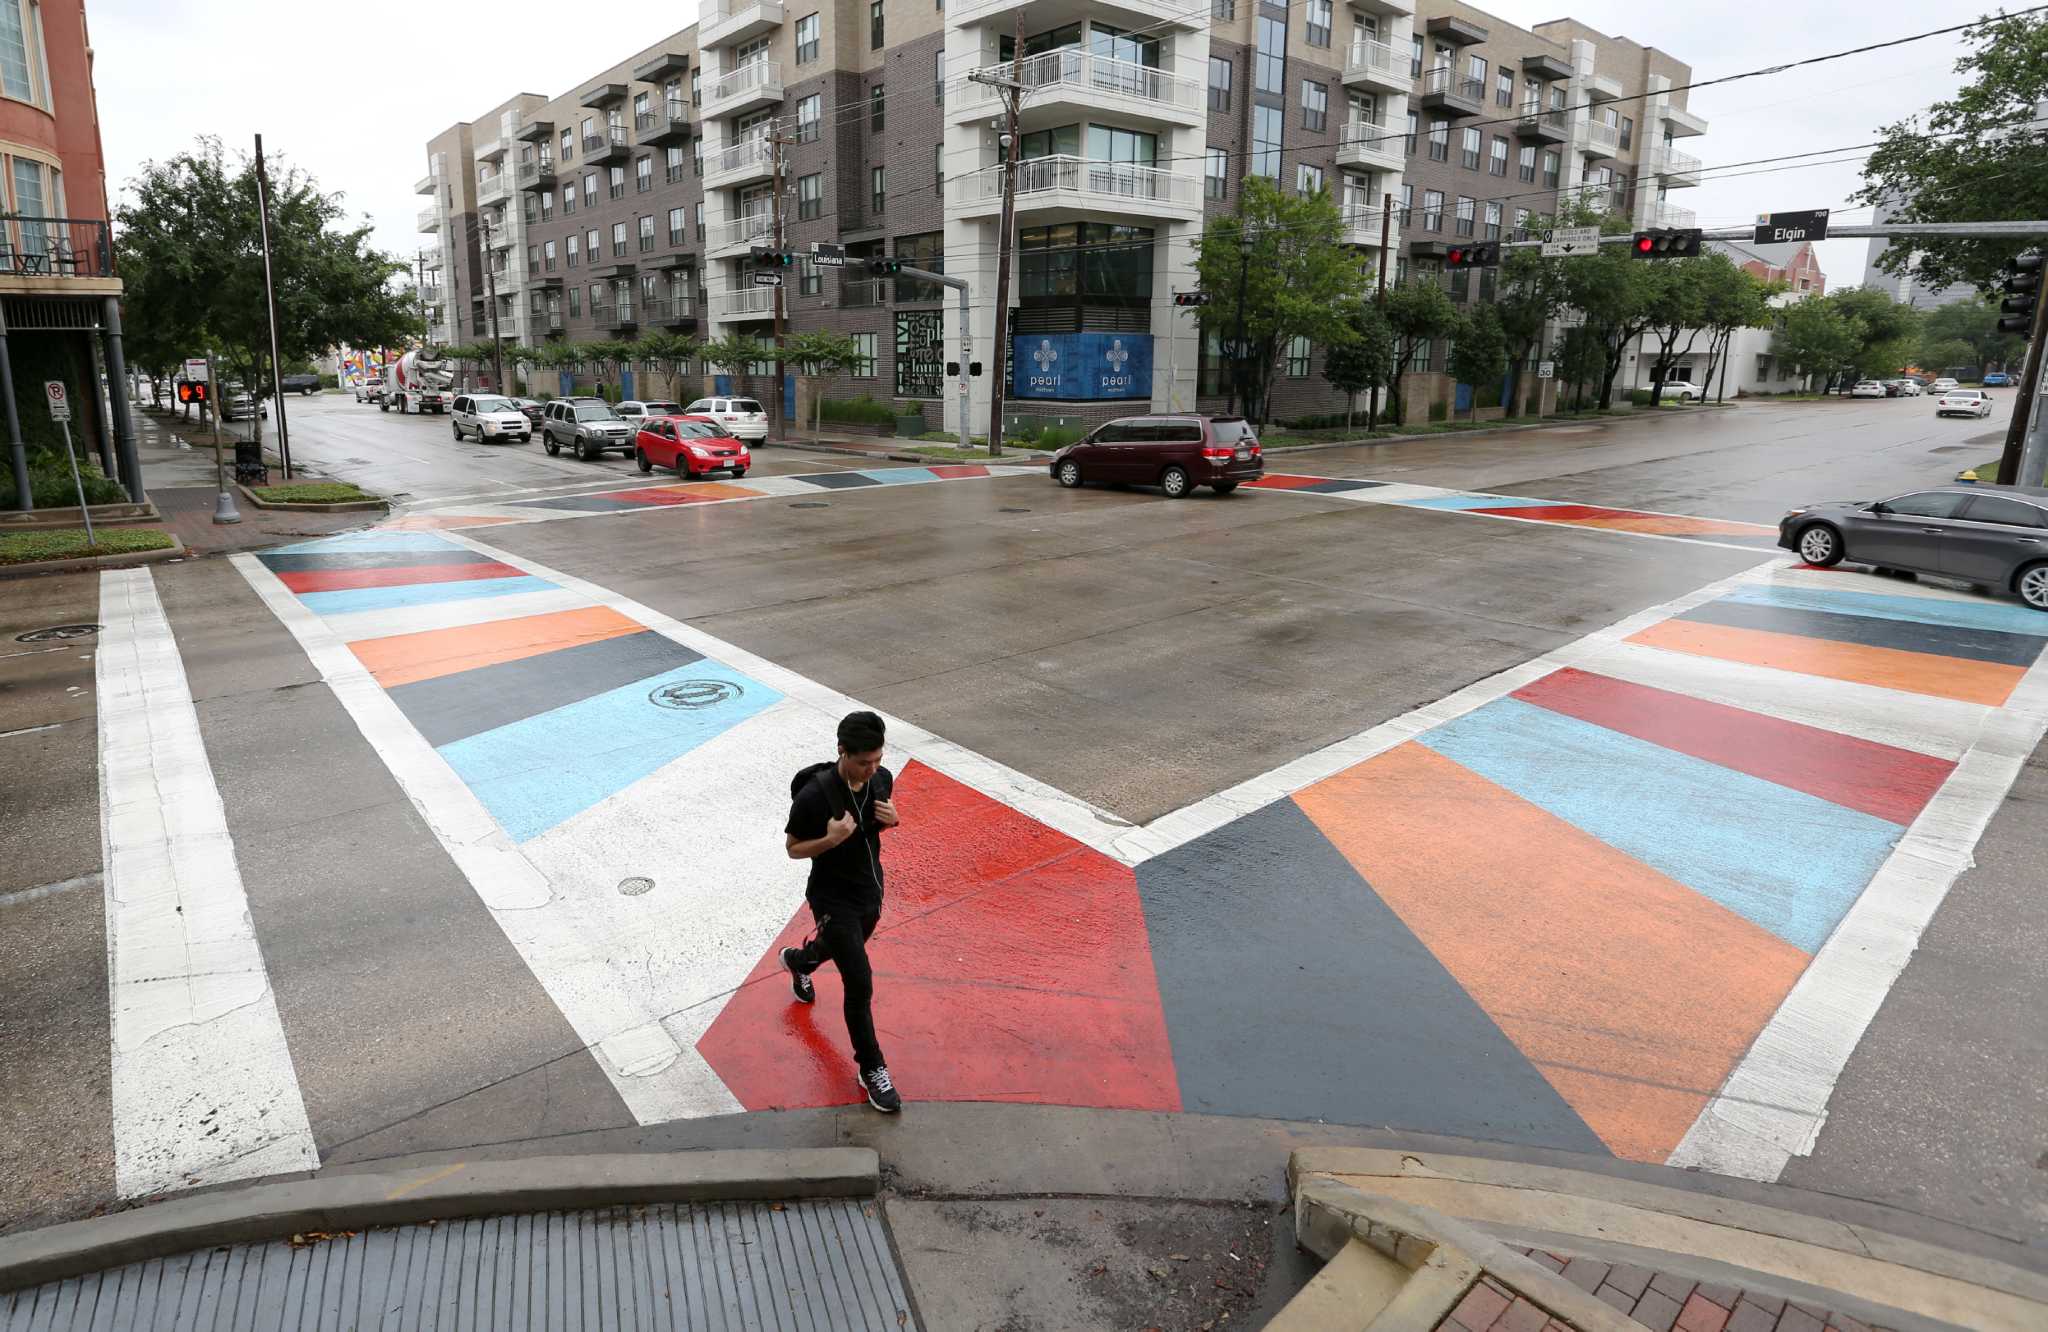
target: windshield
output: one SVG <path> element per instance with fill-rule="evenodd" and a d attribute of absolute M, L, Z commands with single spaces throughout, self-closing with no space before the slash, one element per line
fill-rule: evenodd
<path fill-rule="evenodd" d="M 757 400 L 735 399 L 732 403 L 731 410 L 738 413 L 760 414 L 763 409 Z"/>
<path fill-rule="evenodd" d="M 594 421 L 618 419 L 618 414 L 608 405 L 590 404 L 592 405 L 578 405 L 575 409 L 575 419 L 579 421 Z"/>
<path fill-rule="evenodd" d="M 1249 423 L 1241 419 L 1219 419 L 1212 422 L 1212 428 L 1215 439 L 1221 443 L 1233 443 L 1245 439 L 1254 438 L 1254 432 Z"/>
<path fill-rule="evenodd" d="M 674 426 L 679 437 L 688 438 L 703 438 L 718 437 L 720 433 L 717 428 L 702 422 L 677 422 Z"/>
<path fill-rule="evenodd" d="M 511 400 L 503 398 L 480 398 L 475 401 L 475 411 L 479 413 L 500 412 L 509 412 L 517 409 Z"/>
<path fill-rule="evenodd" d="M 647 415 L 656 416 L 679 415 L 682 410 L 679 404 L 668 402 L 649 402 L 644 405 L 644 410 Z"/>
<path fill-rule="evenodd" d="M 1965 399 L 1976 399 L 1983 396 L 1979 390 L 1951 390 L 1947 396 Z"/>

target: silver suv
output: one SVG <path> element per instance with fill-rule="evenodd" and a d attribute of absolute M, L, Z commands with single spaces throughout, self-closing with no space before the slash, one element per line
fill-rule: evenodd
<path fill-rule="evenodd" d="M 543 420 L 544 447 L 549 455 L 557 455 L 564 447 L 573 450 L 584 460 L 596 460 L 608 451 L 630 454 L 634 451 L 634 431 L 627 421 L 604 399 L 590 397 L 555 399 L 548 404 Z"/>

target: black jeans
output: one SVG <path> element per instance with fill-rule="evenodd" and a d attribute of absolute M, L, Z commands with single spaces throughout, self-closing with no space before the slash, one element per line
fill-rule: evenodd
<path fill-rule="evenodd" d="M 797 969 L 807 975 L 829 960 L 835 964 L 840 974 L 844 992 L 844 1016 L 857 1065 L 863 1073 L 886 1064 L 876 1036 L 872 1012 L 873 974 L 865 946 L 879 923 L 880 906 L 865 912 L 845 906 L 810 902 L 810 908 L 817 923 L 816 935 L 798 951 Z"/>

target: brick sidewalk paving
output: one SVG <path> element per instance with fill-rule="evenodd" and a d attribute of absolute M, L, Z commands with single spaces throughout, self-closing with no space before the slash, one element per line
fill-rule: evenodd
<path fill-rule="evenodd" d="M 1599 1260 L 1517 1248 L 1521 1252 L 1657 1332 L 1888 1332 L 1846 1315 L 1733 1288 L 1715 1286 L 1627 1265 L 1611 1265 Z M 1439 1332 L 1569 1332 L 1537 1305 L 1484 1278 L 1438 1327 Z"/>

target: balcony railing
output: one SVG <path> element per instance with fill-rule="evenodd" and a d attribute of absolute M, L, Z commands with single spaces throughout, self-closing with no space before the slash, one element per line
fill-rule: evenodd
<path fill-rule="evenodd" d="M 1697 225 L 1697 213 L 1692 209 L 1664 203 L 1655 206 L 1653 210 L 1653 225 L 1671 228 L 1689 228 Z"/>
<path fill-rule="evenodd" d="M 718 296 L 717 313 L 722 318 L 740 318 L 763 317 L 773 314 L 775 289 L 767 287 L 753 287 L 749 286 L 722 293 Z"/>
<path fill-rule="evenodd" d="M 1475 106 L 1484 102 L 1487 88 L 1482 80 L 1459 76 L 1453 66 L 1437 65 L 1426 70 L 1423 77 L 1422 91 L 1424 96 L 1441 95 L 1452 97 Z"/>
<path fill-rule="evenodd" d="M 1092 160 L 1063 154 L 1022 160 L 1016 166 L 1016 195 L 1019 200 L 1057 193 L 1075 193 L 1112 203 L 1155 202 L 1176 207 L 1200 207 L 1200 179 L 1138 164 Z M 1002 198 L 1003 172 L 991 169 L 954 179 L 954 200 L 964 205 Z"/>
<path fill-rule="evenodd" d="M 840 304 L 842 308 L 870 308 L 884 305 L 886 298 L 886 283 L 876 279 L 842 280 L 840 287 Z"/>
<path fill-rule="evenodd" d="M 1137 99 L 1191 112 L 1201 110 L 1207 92 L 1203 83 L 1159 68 L 1111 58 L 1077 48 L 1066 48 L 1038 54 L 1021 62 L 1021 83 L 1031 93 L 1109 94 Z M 1000 100 L 1000 90 L 985 83 L 969 82 L 963 84 L 975 103 Z M 1012 65 L 1004 63 L 986 67 L 986 72 L 1007 81 Z"/>
<path fill-rule="evenodd" d="M 1352 42 L 1348 52 L 1345 74 L 1350 77 L 1369 73 L 1405 82 L 1411 78 L 1409 54 L 1397 51 L 1391 44 L 1365 39 Z"/>
<path fill-rule="evenodd" d="M 1588 122 L 1588 146 L 1602 155 L 1610 155 L 1617 150 L 1619 134 L 1618 127 L 1606 124 L 1603 120 L 1594 119 Z"/>
<path fill-rule="evenodd" d="M 417 231 L 424 233 L 438 232 L 440 228 L 441 210 L 439 206 L 435 205 L 420 211 L 417 217 Z"/>
<path fill-rule="evenodd" d="M 717 102 L 771 89 L 779 90 L 782 82 L 779 60 L 757 59 L 744 64 L 719 80 L 706 95 L 708 101 Z"/>
<path fill-rule="evenodd" d="M 661 109 L 653 109 L 635 114 L 635 129 L 644 136 L 663 134 L 673 128 L 687 128 L 689 121 L 687 102 L 681 99 L 666 99 Z"/>
<path fill-rule="evenodd" d="M 647 315 L 652 322 L 670 324 L 696 319 L 696 307 L 694 299 L 686 294 L 643 300 Z"/>
<path fill-rule="evenodd" d="M 1696 156 L 1668 147 L 1659 149 L 1656 159 L 1656 170 L 1662 175 L 1697 178 L 1702 168 L 1701 160 Z"/>
<path fill-rule="evenodd" d="M 1406 137 L 1405 131 L 1391 132 L 1385 122 L 1354 119 L 1345 122 L 1337 147 L 1340 155 L 1348 151 L 1372 154 L 1399 156 L 1405 155 Z"/>
<path fill-rule="evenodd" d="M 1362 206 L 1343 207 L 1341 214 L 1344 240 L 1348 243 L 1377 247 L 1381 239 L 1383 222 L 1387 225 L 1389 246 L 1397 248 L 1401 242 L 1399 209 L 1392 210 L 1391 215 L 1384 209 Z"/>
<path fill-rule="evenodd" d="M 537 185 L 544 179 L 552 179 L 554 175 L 554 166 L 551 158 L 517 163 L 516 178 L 521 186 Z"/>
<path fill-rule="evenodd" d="M 1539 125 L 1561 134 L 1567 132 L 1569 123 L 1567 113 L 1560 109 L 1545 109 L 1540 101 L 1529 100 L 1520 105 L 1520 122 L 1525 125 Z"/>
<path fill-rule="evenodd" d="M 773 217 L 768 211 L 723 220 L 713 225 L 710 231 L 710 245 L 712 249 L 722 249 L 730 246 L 747 245 L 768 240 L 773 231 Z"/>
<path fill-rule="evenodd" d="M 510 181 L 502 172 L 494 172 L 490 175 L 480 177 L 477 186 L 477 198 L 479 205 L 504 198 Z"/>
<path fill-rule="evenodd" d="M 739 143 L 726 147 L 706 159 L 706 174 L 711 175 L 757 166 L 764 167 L 771 166 L 774 158 L 774 148 L 764 135 L 750 135 Z"/>

